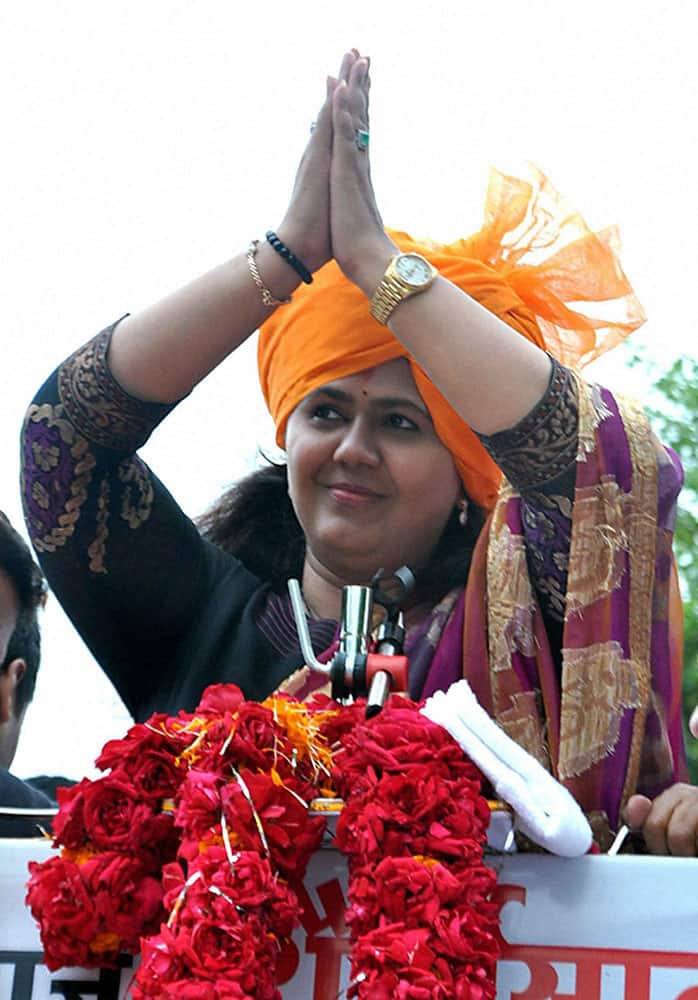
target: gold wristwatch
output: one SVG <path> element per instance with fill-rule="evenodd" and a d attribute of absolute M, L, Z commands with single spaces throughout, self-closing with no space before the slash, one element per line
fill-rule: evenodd
<path fill-rule="evenodd" d="M 386 325 L 396 306 L 406 299 L 427 290 L 439 272 L 424 257 L 416 253 L 410 252 L 398 254 L 392 258 L 371 300 L 370 313 L 379 323 Z"/>

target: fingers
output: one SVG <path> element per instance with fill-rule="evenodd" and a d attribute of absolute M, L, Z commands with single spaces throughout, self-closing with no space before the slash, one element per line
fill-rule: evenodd
<path fill-rule="evenodd" d="M 353 65 L 347 85 L 347 97 L 349 109 L 357 126 L 367 129 L 369 124 L 368 115 L 368 94 L 370 83 L 370 60 L 366 57 L 360 57 Z"/>
<path fill-rule="evenodd" d="M 313 125 L 313 143 L 326 145 L 327 140 L 331 141 L 333 110 L 333 94 L 341 84 L 347 89 L 347 111 L 360 123 L 360 127 L 367 128 L 368 117 L 367 86 L 369 60 L 361 56 L 357 49 L 354 48 L 344 54 L 337 77 L 328 76 L 327 81 L 326 99 Z M 347 123 L 346 129 L 349 136 L 349 127 Z"/>
<path fill-rule="evenodd" d="M 650 812 L 652 805 L 651 799 L 641 795 L 633 795 L 628 801 L 623 813 L 623 819 L 632 830 L 641 830 Z"/>
<path fill-rule="evenodd" d="M 315 146 L 321 145 L 326 148 L 331 148 L 332 138 L 332 112 L 333 94 L 337 84 L 337 78 L 328 75 L 326 82 L 326 92 L 325 99 L 316 119 L 312 124 L 311 129 L 310 145 Z"/>
<path fill-rule="evenodd" d="M 344 54 L 338 75 L 338 82 L 343 80 L 348 83 L 353 66 L 360 57 L 360 53 L 356 48 L 352 48 L 351 50 Z"/>
<path fill-rule="evenodd" d="M 340 138 L 354 147 L 354 151 L 367 153 L 367 147 L 359 148 L 356 144 L 358 131 L 368 132 L 369 125 L 368 108 L 368 95 L 370 83 L 369 71 L 370 61 L 364 57 L 359 57 L 352 65 L 347 79 L 340 79 L 334 93 L 333 108 L 333 124 Z"/>
<path fill-rule="evenodd" d="M 648 849 L 653 854 L 670 854 L 675 856 L 690 857 L 696 856 L 697 850 L 698 822 L 698 788 L 684 784 L 676 784 L 661 794 L 652 802 L 643 796 L 637 795 L 630 798 L 624 811 L 624 817 L 630 826 L 641 831 Z"/>

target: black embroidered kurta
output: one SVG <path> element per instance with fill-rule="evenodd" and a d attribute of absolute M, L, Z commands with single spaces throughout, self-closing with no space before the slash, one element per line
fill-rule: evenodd
<path fill-rule="evenodd" d="M 126 394 L 112 377 L 106 362 L 111 326 L 68 358 L 40 389 L 28 411 L 22 436 L 22 488 L 28 529 L 51 588 L 136 719 L 143 719 L 153 712 L 193 708 L 207 684 L 224 681 L 238 683 L 247 698 L 262 700 L 303 662 L 288 601 L 247 570 L 237 559 L 207 542 L 136 452 L 172 407 L 142 402 Z M 546 622 L 553 635 L 561 634 L 577 434 L 575 380 L 554 360 L 550 385 L 540 404 L 514 429 L 481 440 L 524 497 L 529 563 Z M 310 621 L 315 652 L 328 648 L 335 634 L 335 622 Z M 429 628 L 420 628 L 415 641 L 429 641 Z"/>

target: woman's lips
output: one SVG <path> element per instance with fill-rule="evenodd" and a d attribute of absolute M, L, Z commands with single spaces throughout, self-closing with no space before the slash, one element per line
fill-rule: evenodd
<path fill-rule="evenodd" d="M 381 495 L 367 488 L 347 483 L 337 483 L 328 487 L 329 492 L 335 501 L 341 504 L 358 507 L 366 505 L 379 499 L 381 499 Z"/>

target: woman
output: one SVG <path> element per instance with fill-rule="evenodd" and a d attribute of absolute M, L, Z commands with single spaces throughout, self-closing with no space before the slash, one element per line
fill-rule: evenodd
<path fill-rule="evenodd" d="M 558 360 L 591 358 L 637 326 L 642 316 L 606 238 L 589 233 L 579 218 L 565 213 L 561 233 L 545 222 L 526 237 L 563 247 L 541 267 L 518 261 L 517 243 L 506 241 L 530 219 L 532 188 L 495 175 L 490 222 L 471 240 L 445 247 L 415 245 L 408 236 L 384 231 L 371 186 L 368 150 L 369 61 L 352 50 L 332 79 L 298 172 L 290 206 L 277 232 L 140 315 L 127 317 L 76 352 L 40 390 L 24 425 L 24 485 L 28 527 L 55 592 L 135 716 L 192 706 L 210 681 L 235 681 L 250 698 L 263 698 L 303 664 L 283 582 L 300 574 L 316 653 L 333 642 L 342 586 L 409 564 L 419 583 L 408 612 L 411 692 L 417 698 L 466 674 L 482 703 L 506 730 L 554 771 L 608 834 L 636 789 L 677 797 L 656 847 L 693 854 L 697 815 L 691 789 L 674 783 L 683 776 L 675 623 L 677 594 L 671 558 L 671 518 L 681 479 L 678 460 L 652 439 L 642 415 L 578 381 Z M 261 324 L 259 378 L 287 456 L 287 472 L 265 472 L 224 499 L 203 523 L 217 545 L 206 543 L 134 452 L 168 410 Z M 627 311 L 622 321 L 600 322 L 564 305 L 573 299 L 619 299 Z M 633 797 L 632 808 L 654 812 L 650 800 Z M 554 242 L 576 224 L 578 240 Z M 558 361 L 540 349 L 553 344 Z M 537 177 L 540 196 L 553 197 Z M 493 510 L 482 532 L 482 510 Z"/>

